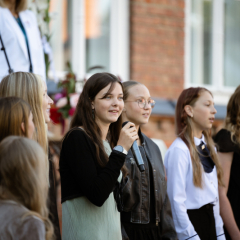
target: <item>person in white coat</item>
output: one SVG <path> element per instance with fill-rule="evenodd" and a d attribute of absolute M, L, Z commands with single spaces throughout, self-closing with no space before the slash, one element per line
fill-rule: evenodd
<path fill-rule="evenodd" d="M 223 228 L 223 223 L 219 211 L 219 200 L 218 185 L 223 186 L 223 173 L 219 162 L 217 156 L 213 141 L 210 135 L 210 130 L 212 126 L 216 112 L 212 95 L 207 89 L 198 87 L 185 89 L 181 94 L 178 100 L 176 108 L 176 130 L 178 138 L 171 145 L 166 154 L 164 164 L 166 169 L 167 179 L 167 191 L 171 203 L 173 218 L 179 240 L 225 240 L 225 236 Z"/>
<path fill-rule="evenodd" d="M 2 44 L 3 43 L 5 50 L 11 69 L 13 69 L 13 72 L 31 72 L 39 75 L 46 81 L 45 65 L 43 48 L 40 33 L 35 15 L 29 10 L 27 10 L 27 0 L 0 0 L 0 33 L 2 41 L 2 43 L 0 42 L 0 48 L 3 48 Z M 9 74 L 9 68 L 6 57 L 4 51 L 0 51 L 0 81 L 7 75 Z"/>

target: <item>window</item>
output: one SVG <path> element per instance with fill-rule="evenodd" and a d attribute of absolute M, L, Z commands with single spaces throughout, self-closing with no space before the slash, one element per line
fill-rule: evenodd
<path fill-rule="evenodd" d="M 104 71 L 110 71 L 110 8 L 111 0 L 89 0 L 85 2 L 85 6 L 86 10 L 85 9 L 86 17 L 85 27 L 86 47 L 86 72 L 89 72 L 89 68 L 100 65 Z M 99 71 L 97 68 L 95 71 Z"/>
<path fill-rule="evenodd" d="M 240 27 L 240 0 L 186 0 L 185 17 L 186 15 L 185 36 L 185 79 L 186 87 L 193 86 L 204 86 L 215 92 L 225 93 L 229 96 L 240 83 Z"/>
<path fill-rule="evenodd" d="M 240 23 L 240 1 L 232 0 L 225 0 L 225 7 L 224 16 L 225 20 L 224 25 L 224 85 L 229 86 L 238 86 L 240 83 L 240 27 L 239 29 Z"/>
<path fill-rule="evenodd" d="M 70 61 L 72 65 L 73 71 L 77 74 L 78 78 L 84 78 L 88 74 L 92 74 L 98 71 L 108 71 L 119 76 L 124 80 L 129 80 L 129 27 L 129 0 L 61 0 L 57 1 L 51 1 L 51 11 L 56 13 L 51 25 L 52 33 L 51 45 L 53 50 L 54 62 L 57 73 L 61 77 L 66 69 L 66 62 Z M 88 70 L 91 68 L 99 65 L 102 69 Z"/>

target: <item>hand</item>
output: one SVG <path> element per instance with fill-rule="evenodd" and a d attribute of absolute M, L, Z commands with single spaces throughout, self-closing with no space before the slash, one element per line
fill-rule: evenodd
<path fill-rule="evenodd" d="M 119 138 L 117 145 L 121 145 L 126 151 L 130 151 L 129 150 L 132 145 L 134 141 L 138 139 L 138 135 L 137 130 L 134 124 L 130 122 L 128 122 L 121 130 Z"/>

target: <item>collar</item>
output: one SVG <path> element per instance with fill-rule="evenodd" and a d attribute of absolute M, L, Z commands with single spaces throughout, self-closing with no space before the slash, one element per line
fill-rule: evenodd
<path fill-rule="evenodd" d="M 203 133 L 202 136 L 200 139 L 195 137 L 194 138 L 194 142 L 196 146 L 199 146 L 201 143 L 202 141 L 205 145 L 206 144 L 205 139 Z"/>
<path fill-rule="evenodd" d="M 144 147 L 145 143 L 145 140 L 141 131 L 140 127 L 139 126 L 138 134 L 141 141 L 141 143 Z"/>

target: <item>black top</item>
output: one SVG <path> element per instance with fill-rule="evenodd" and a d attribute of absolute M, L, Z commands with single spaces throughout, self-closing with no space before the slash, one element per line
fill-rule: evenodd
<path fill-rule="evenodd" d="M 120 152 L 113 150 L 109 157 L 109 161 L 103 169 L 97 162 L 96 153 L 96 149 L 94 144 L 90 138 L 85 132 L 79 128 L 75 128 L 74 130 L 70 130 L 63 141 L 62 148 L 60 155 L 60 170 L 61 180 L 62 202 L 82 196 L 86 196 L 90 202 L 97 206 L 102 206 L 105 201 L 113 190 L 120 173 L 120 170 L 124 163 L 126 155 Z"/>
<path fill-rule="evenodd" d="M 240 180 L 239 176 L 240 166 L 240 146 L 232 141 L 231 138 L 231 133 L 225 129 L 221 129 L 217 134 L 214 139 L 217 145 L 218 151 L 221 152 L 225 153 L 230 152 L 234 152 L 233 157 L 233 159 L 230 174 L 229 185 L 228 189 L 227 196 L 230 202 L 233 212 L 235 220 L 239 229 L 240 229 L 240 204 L 239 206 L 240 200 Z M 225 230 L 225 235 L 227 240 L 231 239 L 226 229 Z"/>

